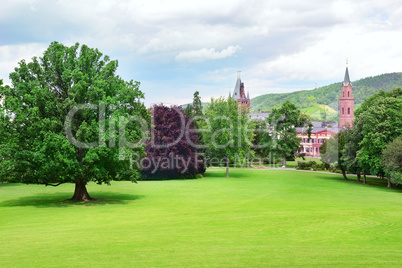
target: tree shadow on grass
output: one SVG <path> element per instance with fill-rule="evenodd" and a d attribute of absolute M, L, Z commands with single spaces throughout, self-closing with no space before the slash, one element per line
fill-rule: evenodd
<path fill-rule="evenodd" d="M 17 183 L 12 183 L 4 182 L 0 182 L 0 188 L 11 187 L 21 186 L 25 184 Z"/>
<path fill-rule="evenodd" d="M 233 178 L 243 178 L 245 177 L 243 172 L 237 172 L 236 169 L 232 168 L 233 169 L 229 169 L 229 177 L 226 177 L 226 170 L 224 169 L 209 170 L 204 173 L 203 177 L 206 178 L 212 177 L 215 178 L 224 178 L 228 179 Z"/>
<path fill-rule="evenodd" d="M 387 180 L 376 177 L 367 177 L 366 182 L 366 184 L 363 184 L 363 175 L 360 182 L 357 181 L 357 176 L 353 175 L 347 175 L 348 179 L 349 180 L 345 180 L 342 175 L 343 174 L 333 173 L 328 173 L 334 175 L 338 175 L 340 176 L 330 178 L 333 180 L 340 181 L 338 182 L 370 187 L 376 188 L 382 191 L 384 191 L 388 192 L 393 190 L 396 191 L 400 191 L 402 187 L 398 186 L 398 187 L 394 186 L 394 184 L 392 189 L 387 188 Z M 319 178 L 328 180 L 329 176 L 316 176 Z"/>
<path fill-rule="evenodd" d="M 17 199 L 6 200 L 0 203 L 0 207 L 24 207 L 31 206 L 41 208 L 61 207 L 82 206 L 86 207 L 93 206 L 105 205 L 118 204 L 126 204 L 132 201 L 140 199 L 145 196 L 139 195 L 123 194 L 119 193 L 109 192 L 95 192 L 92 197 L 96 199 L 91 201 L 85 202 L 86 201 L 79 202 L 68 200 L 71 196 L 71 193 L 40 194 L 35 195 L 31 196 L 22 197 Z"/>

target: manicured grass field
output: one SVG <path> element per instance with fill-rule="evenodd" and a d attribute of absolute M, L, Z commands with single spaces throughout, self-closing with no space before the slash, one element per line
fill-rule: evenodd
<path fill-rule="evenodd" d="M 320 266 L 330 265 L 334 267 L 356 266 L 367 267 L 379 266 L 388 267 L 401 265 L 402 255 L 402 195 L 400 190 L 390 190 L 381 185 L 366 185 L 343 181 L 342 175 L 283 170 L 230 170 L 231 177 L 226 179 L 224 170 L 214 169 L 207 172 L 205 178 L 194 180 L 152 181 L 135 184 L 127 182 L 113 182 L 111 186 L 88 185 L 90 195 L 103 200 L 90 203 L 73 203 L 62 200 L 72 197 L 73 185 L 62 185 L 56 188 L 36 185 L 0 184 L 0 267 L 119 267 L 123 266 L 140 267 L 256 267 L 279 266 Z"/>

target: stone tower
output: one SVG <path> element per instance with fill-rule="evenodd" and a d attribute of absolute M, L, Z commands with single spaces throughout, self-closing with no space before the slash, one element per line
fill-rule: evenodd
<path fill-rule="evenodd" d="M 240 72 L 238 72 L 238 75 L 236 84 L 234 90 L 233 95 L 230 95 L 230 91 L 229 93 L 229 97 L 230 97 L 238 102 L 239 108 L 246 109 L 247 114 L 249 111 L 250 105 L 250 101 L 249 92 L 246 97 L 244 86 L 244 83 L 241 82 L 240 76 Z"/>
<path fill-rule="evenodd" d="M 339 126 L 343 128 L 352 126 L 354 118 L 354 98 L 352 94 L 352 87 L 349 76 L 348 67 L 348 63 L 346 63 L 346 68 L 344 80 L 342 84 L 341 91 L 341 95 L 339 99 Z"/>

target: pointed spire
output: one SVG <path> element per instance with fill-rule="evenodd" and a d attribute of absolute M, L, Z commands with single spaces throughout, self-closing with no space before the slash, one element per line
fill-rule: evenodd
<path fill-rule="evenodd" d="M 344 87 L 345 86 L 349 85 L 351 83 L 350 81 L 348 69 L 348 59 L 346 59 L 346 68 L 345 75 L 343 83 Z"/>
<path fill-rule="evenodd" d="M 241 97 L 241 83 L 242 85 L 241 80 L 238 72 L 238 77 L 236 83 L 233 94 L 232 93 L 232 98 L 236 100 L 240 99 Z"/>

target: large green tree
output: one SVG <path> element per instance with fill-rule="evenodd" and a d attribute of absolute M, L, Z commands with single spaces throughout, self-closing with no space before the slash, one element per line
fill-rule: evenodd
<path fill-rule="evenodd" d="M 375 175 L 384 176 L 385 172 L 382 160 L 382 152 L 389 142 L 390 142 L 402 134 L 402 88 L 396 88 L 388 92 L 382 91 L 366 100 L 362 105 L 355 113 L 355 118 L 354 127 L 357 127 L 362 136 L 362 139 L 359 143 L 360 148 L 356 155 L 359 163 L 360 167 Z"/>
<path fill-rule="evenodd" d="M 325 141 L 320 150 L 321 152 L 321 160 L 328 165 L 332 165 L 340 169 L 345 180 L 347 180 L 346 171 L 346 165 L 343 158 L 343 154 L 345 145 L 346 130 L 341 130 L 340 132 L 333 136 L 329 139 Z"/>
<path fill-rule="evenodd" d="M 202 105 L 201 98 L 198 91 L 195 91 L 192 104 L 188 104 L 184 110 L 183 113 L 189 117 L 195 129 L 197 138 L 197 152 L 201 155 L 204 151 L 204 147 L 202 133 L 201 129 L 203 128 L 204 118 L 203 106 Z"/>
<path fill-rule="evenodd" d="M 383 163 L 386 173 L 388 180 L 388 186 L 391 182 L 397 185 L 402 184 L 402 135 L 390 142 L 383 151 Z"/>
<path fill-rule="evenodd" d="M 118 62 L 109 58 L 96 49 L 77 44 L 69 47 L 53 41 L 41 58 L 33 57 L 32 62 L 20 61 L 14 71 L 10 75 L 12 86 L 0 86 L 0 96 L 5 99 L 0 111 L 0 156 L 1 162 L 0 173 L 1 179 L 27 183 L 34 183 L 55 186 L 65 183 L 75 183 L 75 190 L 72 200 L 91 200 L 85 185 L 90 181 L 109 184 L 111 180 L 136 180 L 138 173 L 128 158 L 134 153 L 144 156 L 144 146 L 142 141 L 146 138 L 143 131 L 149 121 L 149 114 L 141 100 L 145 97 L 139 88 L 139 82 L 125 81 L 116 74 Z"/>
<path fill-rule="evenodd" d="M 229 177 L 229 163 L 244 162 L 249 157 L 253 157 L 252 144 L 254 133 L 254 123 L 247 118 L 247 114 L 245 110 L 238 107 L 237 101 L 221 97 L 217 99 L 211 99 L 211 103 L 206 108 L 204 125 L 205 129 L 203 133 L 204 142 L 207 147 L 206 150 L 206 154 L 209 160 L 215 160 L 225 162 L 226 166 L 226 176 Z"/>
<path fill-rule="evenodd" d="M 264 149 L 266 153 L 272 152 L 276 156 L 283 159 L 282 167 L 286 167 L 286 157 L 293 157 L 300 145 L 300 140 L 297 136 L 296 129 L 295 127 L 302 126 L 309 118 L 301 114 L 300 110 L 297 109 L 295 105 L 286 100 L 280 108 L 274 108 L 267 119 L 266 124 L 267 130 L 265 136 L 261 139 L 260 143 L 269 145 Z"/>
<path fill-rule="evenodd" d="M 365 174 L 364 170 L 362 168 L 359 164 L 357 158 L 356 159 L 357 152 L 360 148 L 359 143 L 362 138 L 361 132 L 359 131 L 359 127 L 355 125 L 351 128 L 343 130 L 345 137 L 345 144 L 344 144 L 341 157 L 345 168 L 348 172 L 352 173 L 357 175 L 358 182 L 360 182 L 362 172 Z M 364 185 L 366 182 L 366 176 L 364 176 Z"/>
<path fill-rule="evenodd" d="M 193 114 L 196 116 L 203 116 L 203 109 L 202 105 L 201 98 L 198 91 L 196 91 L 193 96 L 193 101 L 192 105 L 193 109 Z"/>

